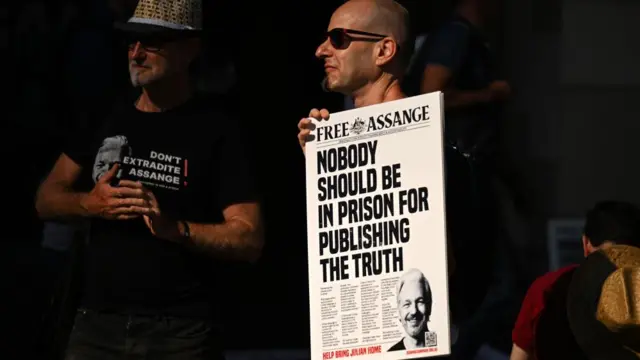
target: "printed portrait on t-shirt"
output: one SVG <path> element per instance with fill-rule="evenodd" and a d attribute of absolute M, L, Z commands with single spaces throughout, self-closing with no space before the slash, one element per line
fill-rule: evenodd
<path fill-rule="evenodd" d="M 422 272 L 417 269 L 410 269 L 402 275 L 398 281 L 396 288 L 397 305 L 399 320 L 406 336 L 387 350 L 392 351 L 405 350 L 435 346 L 434 341 L 435 334 L 429 331 L 428 326 L 432 309 L 432 296 L 430 284 Z"/>
<path fill-rule="evenodd" d="M 101 146 L 98 151 L 95 160 L 92 175 L 94 181 L 97 182 L 103 175 L 107 173 L 113 164 L 118 163 L 122 163 L 124 156 L 132 156 L 132 150 L 126 137 L 121 135 L 109 137 L 104 139 Z M 119 173 L 117 177 L 121 177 Z"/>

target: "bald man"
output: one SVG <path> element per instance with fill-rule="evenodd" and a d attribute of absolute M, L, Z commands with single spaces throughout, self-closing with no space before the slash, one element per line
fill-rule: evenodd
<path fill-rule="evenodd" d="M 325 41 L 317 49 L 315 56 L 323 60 L 326 74 L 325 83 L 327 90 L 340 93 L 352 97 L 355 108 L 406 98 L 399 85 L 413 48 L 413 42 L 410 38 L 409 17 L 407 10 L 395 1 L 385 0 L 350 0 L 338 8 L 331 17 Z M 298 123 L 299 130 L 298 139 L 304 153 L 311 122 L 310 118 L 304 118 Z M 312 109 L 308 117 L 327 120 L 330 113 L 325 109 Z"/>
<path fill-rule="evenodd" d="M 325 86 L 328 90 L 341 93 L 352 97 L 356 108 L 401 99 L 406 97 L 399 85 L 413 50 L 413 40 L 410 34 L 408 11 L 401 5 L 392 0 L 349 0 L 333 13 L 328 27 L 327 38 L 317 49 L 315 56 L 324 61 L 326 75 Z M 298 139 L 304 154 L 307 139 L 310 134 L 311 118 L 319 120 L 329 120 L 329 112 L 325 109 L 312 109 L 308 117 L 300 120 L 298 124 Z M 452 274 L 455 268 L 455 260 L 449 255 L 449 273 Z M 457 190 L 452 193 L 462 194 L 464 192 Z"/>
<path fill-rule="evenodd" d="M 425 334 L 429 331 L 428 326 L 432 308 L 432 295 L 429 282 L 421 271 L 416 269 L 410 269 L 401 276 L 396 287 L 397 295 L 397 306 L 399 314 L 399 319 L 407 335 L 397 343 L 392 346 L 388 351 L 406 350 L 425 347 Z"/>
<path fill-rule="evenodd" d="M 324 84 L 327 90 L 351 97 L 356 108 L 407 98 L 400 86 L 407 64 L 411 57 L 414 45 L 409 26 L 409 15 L 406 9 L 395 1 L 387 0 L 351 0 L 346 2 L 333 13 L 328 27 L 325 41 L 318 46 L 315 56 L 324 62 L 326 76 Z M 328 120 L 330 115 L 327 109 L 312 109 L 308 117 L 300 120 L 298 124 L 299 132 L 297 138 L 304 154 L 306 143 L 311 131 L 311 118 L 318 120 Z M 453 253 L 449 250 L 448 255 L 449 275 L 456 269 Z M 450 190 L 453 195 L 465 193 L 452 186 L 447 186 L 447 200 L 456 196 L 449 196 Z M 458 208 L 448 204 L 446 209 Z M 448 218 L 448 224 L 454 224 Z"/>

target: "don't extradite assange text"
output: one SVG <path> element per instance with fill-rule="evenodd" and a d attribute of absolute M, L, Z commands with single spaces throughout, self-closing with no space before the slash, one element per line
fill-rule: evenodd
<path fill-rule="evenodd" d="M 439 92 L 333 114 L 330 121 L 317 122 L 313 135 L 315 139 L 307 143 L 306 154 L 308 241 L 310 300 L 311 360 L 361 356 L 395 359 L 444 355 L 450 353 L 447 284 L 441 96 Z"/>

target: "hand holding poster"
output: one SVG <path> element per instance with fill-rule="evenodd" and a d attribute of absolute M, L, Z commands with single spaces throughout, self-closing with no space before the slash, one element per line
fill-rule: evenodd
<path fill-rule="evenodd" d="M 306 144 L 307 206 L 310 298 L 311 360 L 355 357 L 366 359 L 406 359 L 450 354 L 444 190 L 441 93 L 433 93 L 332 114 L 329 121 L 315 122 L 314 139 Z"/>

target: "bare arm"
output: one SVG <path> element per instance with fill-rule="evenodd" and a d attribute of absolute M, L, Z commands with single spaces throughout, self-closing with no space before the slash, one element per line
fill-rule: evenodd
<path fill-rule="evenodd" d="M 446 108 L 455 108 L 490 102 L 495 99 L 494 93 L 490 87 L 484 89 L 473 91 L 461 91 L 453 88 L 450 84 L 452 73 L 446 66 L 431 64 L 426 66 L 421 85 L 421 94 L 437 91 L 442 91 L 444 94 Z"/>
<path fill-rule="evenodd" d="M 81 172 L 81 167 L 65 154 L 61 154 L 50 173 L 39 187 L 36 196 L 36 200 L 35 204 L 38 214 L 41 219 L 70 219 L 88 216 L 87 209 L 82 205 L 88 194 L 73 191 L 73 187 Z"/>
<path fill-rule="evenodd" d="M 107 173 L 100 178 L 93 189 L 88 193 L 77 192 L 73 188 L 83 168 L 66 155 L 62 154 L 47 177 L 39 187 L 36 197 L 36 209 L 41 219 L 54 220 L 70 220 L 79 218 L 100 216 L 107 219 L 124 220 L 135 218 L 148 212 L 142 190 L 125 187 L 111 187 L 110 182 L 116 175 L 119 168 L 118 164 L 114 165 Z"/>
<path fill-rule="evenodd" d="M 236 259 L 254 262 L 260 257 L 264 243 L 262 222 L 259 205 L 256 203 L 242 203 L 228 206 L 223 212 L 225 220 L 222 224 L 212 224 L 188 223 L 190 235 L 190 241 L 196 246 L 211 252 L 216 253 Z M 184 236 L 184 228 L 180 231 Z"/>
<path fill-rule="evenodd" d="M 512 351 L 510 356 L 510 360 L 535 360 L 535 356 L 530 355 L 524 350 L 519 347 L 514 343 L 512 349 Z"/>
<path fill-rule="evenodd" d="M 221 207 L 224 222 L 216 224 L 188 223 L 190 243 L 214 256 L 243 261 L 254 262 L 260 257 L 264 243 L 261 210 L 259 205 L 252 157 L 247 154 L 251 146 L 245 129 L 238 127 L 235 121 L 226 122 L 227 128 L 215 150 L 218 158 L 210 164 L 219 176 L 219 180 L 214 190 L 216 205 Z M 184 236 L 184 232 L 179 223 L 179 232 Z"/>

